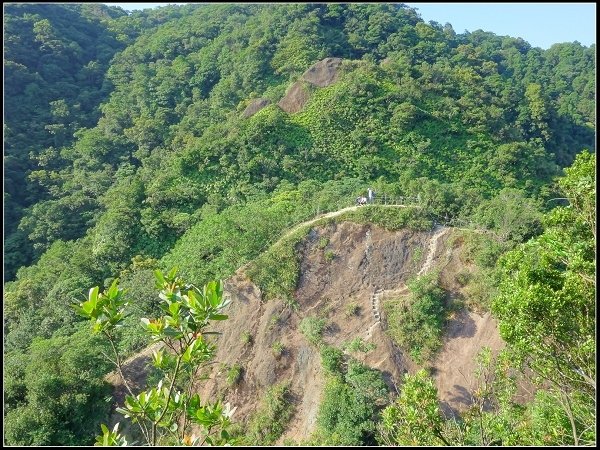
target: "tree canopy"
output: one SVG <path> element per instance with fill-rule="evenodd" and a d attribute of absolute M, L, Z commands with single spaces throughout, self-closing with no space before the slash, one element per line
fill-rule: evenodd
<path fill-rule="evenodd" d="M 500 319 L 502 335 L 523 361 L 567 396 L 576 391 L 583 394 L 569 406 L 575 434 L 588 419 L 589 379 L 596 379 L 590 364 L 594 339 L 595 200 L 593 175 L 595 135 L 595 46 L 559 42 L 547 50 L 532 47 L 521 39 L 481 31 L 456 33 L 450 24 L 423 21 L 415 10 L 403 4 L 187 4 L 130 12 L 98 4 L 22 4 L 8 4 L 4 11 L 5 122 L 4 313 L 6 441 L 15 445 L 85 445 L 94 442 L 90 430 L 107 415 L 102 378 L 108 368 L 96 362 L 92 348 L 96 344 L 70 309 L 93 286 L 109 287 L 116 277 L 130 289 L 132 311 L 116 340 L 125 355 L 144 345 L 137 319 L 158 313 L 158 301 L 147 286 L 153 269 L 177 266 L 194 285 L 230 276 L 239 266 L 254 260 L 293 225 L 349 204 L 369 183 L 382 192 L 419 199 L 422 210 L 419 217 L 361 216 L 363 220 L 395 221 L 397 226 L 466 220 L 488 230 L 496 238 L 487 263 L 491 271 L 497 255 L 508 251 L 498 267 L 503 279 L 494 310 Z M 289 251 L 281 247 L 261 256 L 253 270 L 270 295 L 285 296 L 297 283 L 297 266 Z M 373 406 L 351 396 L 350 380 L 329 385 L 329 390 L 364 405 L 364 421 L 341 421 L 330 426 L 345 430 L 360 422 L 363 442 L 374 442 Z M 301 77 L 314 64 L 328 57 L 342 58 L 334 83 L 320 88 Z M 277 105 L 294 84 L 306 96 L 303 108 L 289 114 Z M 248 117 L 243 111 L 260 98 L 264 107 Z M 559 207 L 558 197 L 568 197 L 569 207 Z M 48 404 L 40 405 L 43 390 L 48 391 Z M 557 185 L 555 178 L 574 163 Z M 89 383 L 80 382 L 80 373 L 89 374 Z M 84 415 L 89 410 L 99 411 L 93 419 Z M 551 377 L 551 362 L 560 369 Z"/>

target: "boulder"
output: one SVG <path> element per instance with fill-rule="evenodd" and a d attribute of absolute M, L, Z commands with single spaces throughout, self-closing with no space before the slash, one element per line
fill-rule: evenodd
<path fill-rule="evenodd" d="M 242 114 L 242 117 L 247 118 L 252 116 L 265 107 L 271 103 L 269 100 L 260 98 L 252 101 L 250 103 L 245 109 Z"/>
<path fill-rule="evenodd" d="M 308 101 L 310 97 L 310 93 L 301 81 L 296 81 L 286 93 L 286 95 L 278 102 L 278 106 L 283 110 L 288 113 L 294 113 L 300 111 L 305 105 Z"/>
<path fill-rule="evenodd" d="M 312 66 L 302 75 L 302 79 L 318 87 L 326 87 L 338 80 L 339 68 L 342 62 L 341 58 L 332 58 L 326 58 L 316 63 Z"/>

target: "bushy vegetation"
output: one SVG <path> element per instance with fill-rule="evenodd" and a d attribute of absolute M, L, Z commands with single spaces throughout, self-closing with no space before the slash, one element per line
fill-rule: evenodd
<path fill-rule="evenodd" d="M 351 302 L 346 305 L 345 309 L 345 313 L 346 317 L 350 318 L 350 317 L 359 315 L 361 310 L 361 307 L 355 302 Z"/>
<path fill-rule="evenodd" d="M 256 412 L 248 424 L 244 441 L 248 445 L 273 445 L 283 432 L 294 411 L 289 383 L 283 382 L 273 386 L 267 390 L 266 396 Z"/>
<path fill-rule="evenodd" d="M 321 354 L 324 368 L 328 371 L 329 375 L 322 395 L 317 418 L 317 428 L 309 443 L 317 445 L 371 445 L 375 443 L 375 425 L 379 411 L 387 400 L 387 387 L 383 381 L 381 373 L 362 364 L 351 358 L 342 365 L 343 353 L 335 348 L 324 347 Z"/>
<path fill-rule="evenodd" d="M 244 345 L 251 345 L 254 343 L 254 339 L 252 335 L 247 331 L 246 331 L 242 333 L 241 338 L 241 343 Z"/>
<path fill-rule="evenodd" d="M 15 445 L 30 446 L 50 443 L 56 445 L 68 443 L 74 445 L 80 442 L 92 442 L 100 427 L 100 422 L 107 422 L 110 404 L 104 399 L 111 394 L 111 386 L 102 378 L 112 367 L 99 351 L 109 351 L 108 345 L 96 336 L 91 336 L 88 329 L 79 327 L 73 336 L 59 336 L 49 339 L 37 339 L 32 343 L 26 358 L 15 352 L 5 353 L 4 390 L 4 413 L 5 439 Z"/>
<path fill-rule="evenodd" d="M 344 361 L 344 355 L 343 351 L 335 347 L 323 345 L 320 351 L 322 367 L 326 370 L 327 373 L 335 375 L 335 374 L 342 373 L 342 365 Z"/>
<path fill-rule="evenodd" d="M 303 318 L 299 326 L 302 333 L 311 344 L 317 346 L 321 343 L 322 339 L 322 335 L 324 330 L 326 326 L 326 321 L 325 319 L 307 316 L 308 317 Z"/>
<path fill-rule="evenodd" d="M 248 275 L 253 282 L 260 287 L 265 300 L 275 299 L 277 298 L 282 300 L 288 305 L 295 307 L 295 301 L 293 297 L 293 293 L 297 285 L 299 274 L 299 264 L 296 246 L 304 237 L 309 230 L 305 228 L 286 238 L 269 249 L 253 261 L 247 271 Z"/>
<path fill-rule="evenodd" d="M 492 312 L 498 317 L 501 335 L 507 344 L 506 350 L 495 358 L 489 349 L 484 349 L 477 358 L 476 382 L 469 394 L 473 401 L 472 406 L 458 418 L 447 420 L 441 415 L 434 381 L 423 371 L 414 375 L 406 375 L 399 398 L 383 412 L 379 432 L 379 442 L 388 445 L 542 445 L 595 445 L 595 396 L 596 358 L 594 281 L 595 263 L 594 239 L 595 225 L 595 156 L 584 151 L 558 182 L 564 194 L 569 200 L 569 206 L 557 208 L 543 217 L 544 233 L 503 255 L 498 262 L 499 292 L 492 301 Z M 534 399 L 524 405 L 513 402 L 516 389 L 515 370 L 538 388 Z"/>
<path fill-rule="evenodd" d="M 502 275 L 499 294 L 492 303 L 492 310 L 498 318 L 501 336 L 506 341 L 514 359 L 530 369 L 567 416 L 571 433 L 556 442 L 565 445 L 581 445 L 595 440 L 595 434 L 591 429 L 595 419 L 596 338 L 595 333 L 595 273 L 596 261 L 595 240 L 596 226 L 595 155 L 585 152 L 578 155 L 572 167 L 566 170 L 566 176 L 560 179 L 559 184 L 570 205 L 557 208 L 544 217 L 545 230 L 540 236 L 525 243 L 502 257 L 499 264 Z"/>
<path fill-rule="evenodd" d="M 388 319 L 389 332 L 391 336 L 400 347 L 408 351 L 412 358 L 419 362 L 425 362 L 432 358 L 441 345 L 441 340 L 445 317 L 445 293 L 438 285 L 438 275 L 434 273 L 411 280 L 408 284 L 410 293 L 409 297 L 398 300 L 391 300 L 385 303 Z"/>
<path fill-rule="evenodd" d="M 278 359 L 284 354 L 286 350 L 285 346 L 282 342 L 278 341 L 276 341 L 272 344 L 271 349 L 272 351 L 274 356 Z"/>
<path fill-rule="evenodd" d="M 493 277 L 508 305 L 507 291 L 525 292 L 528 284 L 539 286 L 522 311 L 537 308 L 537 296 L 547 296 L 554 326 L 588 330 L 593 309 L 588 301 L 595 288 L 589 270 L 595 258 L 582 224 L 596 214 L 575 184 L 558 186 L 552 180 L 585 149 L 595 149 L 595 48 L 567 42 L 543 51 L 520 39 L 484 32 L 456 33 L 449 24 L 425 23 L 413 9 L 401 4 L 224 4 L 171 6 L 127 14 L 119 8 L 93 4 L 11 4 L 5 8 L 5 187 L 4 286 L 6 442 L 11 445 L 89 445 L 93 440 L 90 431 L 106 414 L 102 377 L 108 368 L 93 357 L 96 343 L 81 334 L 82 325 L 69 306 L 82 300 L 89 286 L 109 287 L 116 277 L 129 291 L 131 312 L 114 336 L 116 348 L 125 356 L 144 346 L 144 334 L 135 325 L 140 318 L 160 315 L 160 302 L 147 283 L 154 269 L 178 266 L 182 275 L 199 287 L 211 279 L 227 278 L 242 266 L 268 299 L 280 299 L 293 306 L 299 267 L 297 249 L 308 228 L 283 237 L 292 227 L 321 213 L 350 206 L 369 186 L 392 197 L 412 197 L 413 208 L 365 207 L 337 218 L 390 228 L 430 229 L 432 222 L 466 223 L 489 231 L 473 257 L 492 272 L 500 255 L 513 248 L 522 253 L 504 258 L 498 277 L 522 276 L 509 288 Z M 275 105 L 304 71 L 324 57 L 344 58 L 337 82 L 325 88 L 310 87 L 310 99 L 301 111 L 289 115 Z M 430 325 L 418 343 L 419 351 L 435 348 L 437 305 L 410 323 Z M 591 343 L 577 331 L 571 341 L 555 341 L 589 359 Z M 494 292 L 486 291 L 483 278 L 466 283 L 481 300 L 493 305 Z M 256 97 L 273 103 L 247 119 L 242 110 Z M 540 247 L 541 271 L 518 270 L 518 259 L 531 262 Z M 548 215 L 562 188 L 573 206 Z M 589 409 L 574 405 L 570 415 L 585 423 Z M 503 335 L 517 346 L 516 331 L 503 324 Z M 571 306 L 564 324 L 558 319 L 563 301 Z M 542 320 L 534 338 L 553 328 L 550 322 Z M 560 394 L 586 398 L 576 386 Z M 63 359 L 67 362 L 38 369 L 38 363 Z M 69 348 L 80 349 L 78 360 L 70 362 Z M 49 408 L 39 404 L 41 391 L 47 392 Z M 74 398 L 78 411 L 57 399 Z M 491 307 L 501 319 L 507 313 L 499 307 Z M 542 342 L 525 340 L 531 348 Z M 518 246 L 529 239 L 531 248 Z M 572 216 L 578 210 L 586 220 Z M 589 377 L 589 368 L 578 366 Z"/>
<path fill-rule="evenodd" d="M 227 384 L 231 386 L 237 385 L 242 379 L 244 370 L 239 364 L 235 364 L 227 370 L 226 381 L 227 379 Z"/>
<path fill-rule="evenodd" d="M 371 342 L 367 343 L 360 337 L 356 337 L 356 338 L 346 343 L 343 347 L 345 351 L 352 352 L 358 352 L 367 353 L 372 350 L 376 348 L 375 344 Z"/>
<path fill-rule="evenodd" d="M 324 253 L 324 257 L 325 261 L 330 262 L 332 262 L 335 258 L 335 253 L 331 250 L 326 250 Z"/>
<path fill-rule="evenodd" d="M 338 222 L 347 220 L 359 223 L 372 223 L 392 231 L 408 228 L 413 229 L 418 231 L 431 229 L 432 222 L 427 216 L 422 209 L 416 208 L 396 208 L 374 205 L 346 213 L 336 218 Z"/>

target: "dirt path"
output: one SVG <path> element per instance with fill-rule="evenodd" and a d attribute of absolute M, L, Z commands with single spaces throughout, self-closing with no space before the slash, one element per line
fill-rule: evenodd
<path fill-rule="evenodd" d="M 417 274 L 419 276 L 425 273 L 430 270 L 438 245 L 438 241 L 440 237 L 448 231 L 448 228 L 436 225 L 433 230 L 434 234 L 432 236 L 430 240 L 429 246 L 429 250 L 425 261 L 422 267 Z"/>
<path fill-rule="evenodd" d="M 380 289 L 373 293 L 371 299 L 372 308 L 372 312 L 374 320 L 374 322 L 369 328 L 367 332 L 365 340 L 369 340 L 371 338 L 374 328 L 381 324 L 380 301 L 382 295 L 384 291 Z"/>
<path fill-rule="evenodd" d="M 303 227 L 309 225 L 313 224 L 323 219 L 335 217 L 343 214 L 347 212 L 354 211 L 362 206 L 355 205 L 348 207 L 335 211 L 320 215 L 312 219 L 298 224 L 289 230 L 273 244 L 269 244 L 263 251 L 280 243 L 285 239 Z M 238 272 L 244 272 L 253 261 L 248 261 L 238 269 Z M 383 207 L 400 207 L 402 208 L 415 207 L 411 205 L 376 205 Z"/>
<path fill-rule="evenodd" d="M 291 229 L 285 234 L 280 239 L 278 242 L 293 234 L 295 232 L 301 228 L 305 226 L 310 225 L 322 219 L 330 218 L 338 216 L 343 214 L 347 212 L 354 211 L 362 206 L 351 206 L 339 210 L 320 215 L 308 221 L 300 223 Z M 415 207 L 408 205 L 376 205 L 382 207 L 402 207 L 400 208 Z M 367 205 L 361 207 L 369 207 Z"/>

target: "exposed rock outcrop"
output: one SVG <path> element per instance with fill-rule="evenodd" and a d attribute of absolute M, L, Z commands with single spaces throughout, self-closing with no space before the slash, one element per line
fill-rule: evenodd
<path fill-rule="evenodd" d="M 339 68 L 342 62 L 342 58 L 326 58 L 316 63 L 312 66 L 302 75 L 302 79 L 318 87 L 326 87 L 337 81 L 339 74 Z"/>
<path fill-rule="evenodd" d="M 278 106 L 283 110 L 288 113 L 295 113 L 301 110 L 305 105 L 308 101 L 310 97 L 310 93 L 304 85 L 302 81 L 296 81 L 286 93 L 286 95 L 279 101 Z"/>
<path fill-rule="evenodd" d="M 326 58 L 312 65 L 287 91 L 284 97 L 278 102 L 278 106 L 284 111 L 291 114 L 301 111 L 304 107 L 310 98 L 310 92 L 307 84 L 323 88 L 328 86 L 337 81 L 339 77 L 339 69 L 342 63 L 342 58 Z M 268 100 L 259 98 L 252 101 L 250 103 L 242 113 L 242 117 L 247 118 L 252 116 L 271 103 Z"/>
<path fill-rule="evenodd" d="M 269 100 L 260 98 L 258 99 L 252 100 L 242 113 L 242 117 L 247 118 L 252 116 L 264 108 L 271 103 Z"/>

